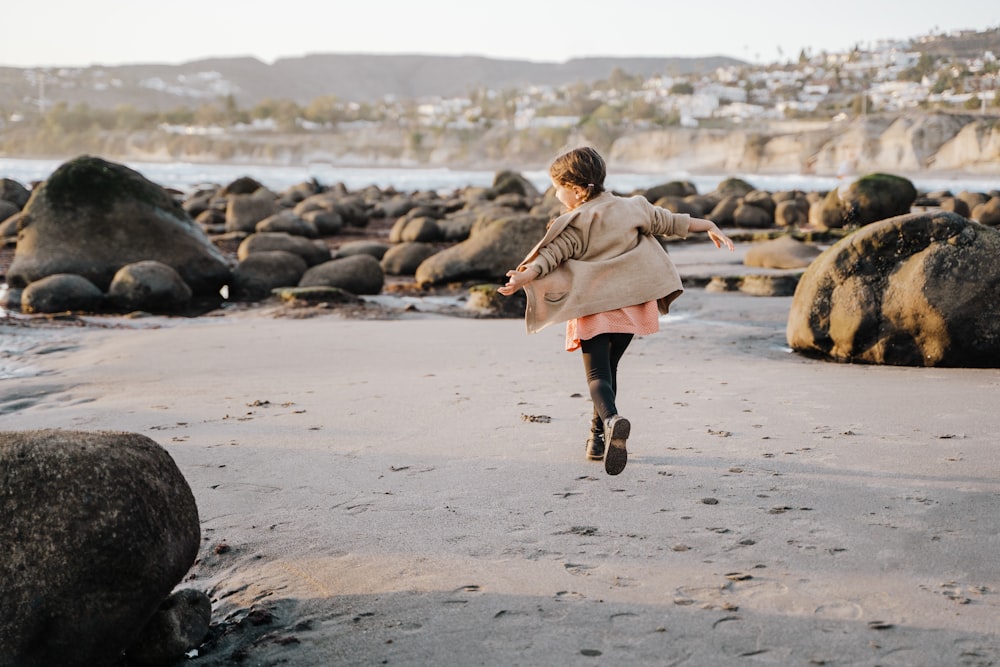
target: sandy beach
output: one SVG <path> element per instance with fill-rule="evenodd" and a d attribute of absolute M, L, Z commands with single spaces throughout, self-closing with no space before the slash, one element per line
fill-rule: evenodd
<path fill-rule="evenodd" d="M 563 352 L 561 325 L 529 337 L 521 320 L 458 318 L 415 310 L 390 319 L 345 317 L 334 311 L 304 317 L 271 307 L 188 320 L 96 318 L 88 326 L 0 327 L 32 373 L 0 382 L 0 429 L 45 428 L 130 431 L 150 436 L 169 451 L 194 490 L 202 523 L 203 549 L 184 586 L 204 590 L 213 598 L 215 631 L 191 665 L 1000 665 L 1000 472 L 995 419 L 1000 370 L 930 369 L 841 365 L 805 358 L 786 350 L 784 332 L 791 297 L 762 297 L 692 288 L 679 300 L 657 334 L 634 341 L 620 368 L 619 408 L 632 422 L 629 467 L 615 478 L 583 456 L 590 410 L 579 353 Z"/>

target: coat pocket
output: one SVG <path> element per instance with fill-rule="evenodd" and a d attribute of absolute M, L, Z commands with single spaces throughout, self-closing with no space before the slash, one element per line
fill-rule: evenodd
<path fill-rule="evenodd" d="M 564 301 L 568 297 L 569 293 L 568 291 L 557 291 L 555 292 L 546 292 L 543 296 L 544 302 L 555 304 Z"/>

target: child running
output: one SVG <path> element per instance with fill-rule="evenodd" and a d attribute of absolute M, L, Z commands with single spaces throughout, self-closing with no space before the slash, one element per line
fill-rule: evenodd
<path fill-rule="evenodd" d="M 550 223 L 544 236 L 516 269 L 507 272 L 508 282 L 497 290 L 508 297 L 523 287 L 527 298 L 525 317 L 528 333 L 535 333 L 552 324 L 566 321 L 566 351 L 581 350 L 589 389 L 594 409 L 586 452 L 587 459 L 604 461 L 607 474 L 618 475 L 626 468 L 630 422 L 617 413 L 617 366 L 634 335 L 648 335 L 659 331 L 659 317 L 683 291 L 679 274 L 656 236 L 675 236 L 686 238 L 689 232 L 706 232 L 717 247 L 735 248 L 732 241 L 711 221 L 657 207 L 641 196 L 623 197 L 604 191 L 606 168 L 603 158 L 591 147 L 570 150 L 555 159 L 548 170 L 558 199 L 568 210 Z"/>

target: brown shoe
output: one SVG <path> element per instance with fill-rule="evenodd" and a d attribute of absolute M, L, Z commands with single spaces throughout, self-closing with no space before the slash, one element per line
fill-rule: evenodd
<path fill-rule="evenodd" d="M 615 414 L 606 421 L 604 438 L 606 443 L 605 466 L 606 474 L 613 475 L 620 474 L 626 467 L 627 459 L 626 441 L 630 433 L 630 422 L 625 418 Z"/>
<path fill-rule="evenodd" d="M 586 443 L 586 455 L 589 460 L 600 460 L 604 458 L 605 452 L 605 437 L 603 431 L 592 431 Z"/>

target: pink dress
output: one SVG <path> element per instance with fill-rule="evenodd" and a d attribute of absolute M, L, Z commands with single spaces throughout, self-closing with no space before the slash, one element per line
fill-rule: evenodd
<path fill-rule="evenodd" d="M 589 339 L 601 333 L 631 333 L 637 335 L 648 335 L 659 331 L 659 313 L 656 300 L 651 300 L 644 303 L 567 320 L 566 331 L 566 351 L 574 351 L 580 348 L 580 341 Z"/>

